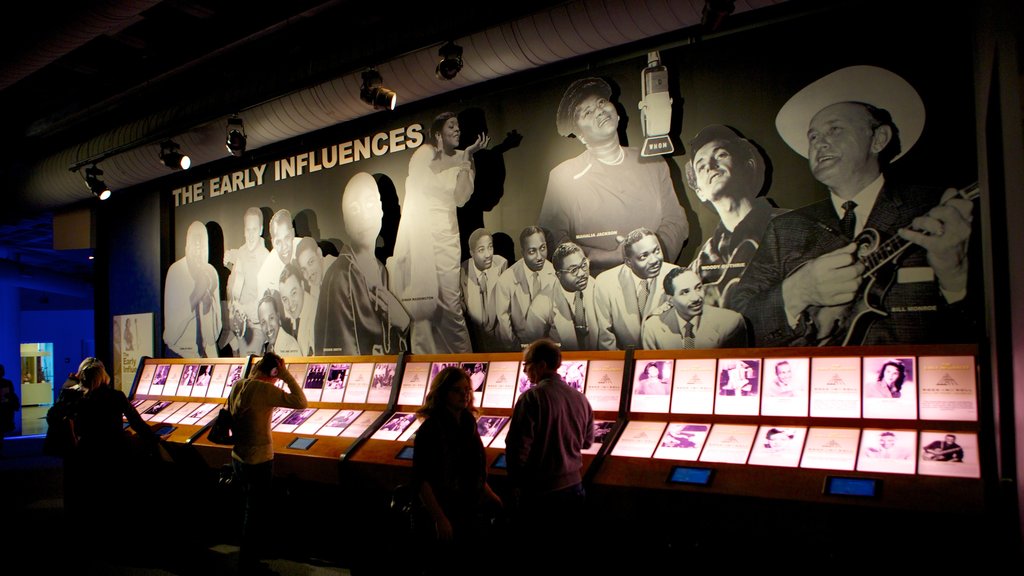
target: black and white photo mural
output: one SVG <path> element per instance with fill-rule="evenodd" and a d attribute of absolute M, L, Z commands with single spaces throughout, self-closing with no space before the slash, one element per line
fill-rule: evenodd
<path fill-rule="evenodd" d="M 949 21 L 907 37 L 901 16 L 883 20 L 849 6 L 704 40 L 662 48 L 575 72 L 537 71 L 517 82 L 482 86 L 456 100 L 422 102 L 309 136 L 295 153 L 200 178 L 171 192 L 177 260 L 165 275 L 164 342 L 170 356 L 239 356 L 270 349 L 288 356 L 516 351 L 538 337 L 551 337 L 567 350 L 734 348 L 978 341 L 980 274 L 971 48 Z M 822 30 L 828 30 L 828 50 L 808 46 Z M 197 246 L 215 236 L 223 246 Z"/>

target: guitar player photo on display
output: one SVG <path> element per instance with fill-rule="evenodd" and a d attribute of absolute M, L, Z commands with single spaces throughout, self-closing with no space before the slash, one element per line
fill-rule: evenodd
<path fill-rule="evenodd" d="M 730 302 L 751 321 L 757 346 L 854 345 L 972 341 L 974 330 L 969 309 L 968 273 L 980 264 L 967 258 L 977 186 L 956 190 L 903 183 L 888 177 L 888 169 L 914 146 L 924 129 L 925 113 L 922 97 L 904 78 L 888 70 L 872 66 L 852 66 L 835 71 L 803 88 L 782 107 L 775 121 L 780 135 L 793 150 L 807 158 L 813 177 L 829 189 L 829 198 L 775 217 L 769 222 L 759 249 L 731 293 Z"/>

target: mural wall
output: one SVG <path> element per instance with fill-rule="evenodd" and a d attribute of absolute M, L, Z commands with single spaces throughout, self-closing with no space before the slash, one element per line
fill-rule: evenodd
<path fill-rule="evenodd" d="M 906 35 L 913 14 L 879 17 L 844 8 L 679 47 L 667 47 L 580 72 L 547 71 L 444 102 L 405 107 L 363 123 L 306 141 L 304 149 L 166 192 L 173 202 L 174 260 L 164 277 L 163 338 L 169 356 L 244 355 L 268 348 L 289 356 L 512 351 L 539 337 L 551 337 L 569 350 L 656 349 L 951 342 L 975 342 L 980 268 L 976 196 L 976 173 L 969 39 L 953 32 L 953 21 Z"/>

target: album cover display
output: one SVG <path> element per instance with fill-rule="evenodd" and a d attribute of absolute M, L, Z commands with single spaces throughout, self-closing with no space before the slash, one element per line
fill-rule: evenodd
<path fill-rule="evenodd" d="M 765 416 L 791 416 L 804 417 L 808 416 L 810 358 L 771 358 L 764 360 L 764 367 L 762 379 L 762 394 L 760 415 Z"/>
<path fill-rule="evenodd" d="M 918 473 L 924 475 L 969 478 L 981 478 L 980 464 L 977 434 L 966 432 L 940 431 L 921 431 L 920 436 L 920 445 L 918 467 Z"/>
<path fill-rule="evenodd" d="M 879 472 L 907 474 L 914 474 L 916 469 L 917 435 L 913 430 L 863 429 L 861 436 L 861 440 L 857 464 L 857 471 Z"/>
<path fill-rule="evenodd" d="M 787 467 L 799 467 L 803 446 L 807 431 L 807 427 L 762 425 L 759 430 L 747 463 L 753 465 L 761 465 Z"/>
<path fill-rule="evenodd" d="M 186 364 L 183 368 L 180 376 L 178 380 L 178 387 L 175 393 L 167 395 L 187 396 L 191 396 L 193 387 L 198 374 L 199 366 L 195 364 Z"/>
<path fill-rule="evenodd" d="M 625 429 L 619 437 L 612 450 L 612 456 L 618 456 L 647 458 L 652 455 L 664 433 L 666 422 L 654 422 L 633 420 L 628 422 Z"/>
<path fill-rule="evenodd" d="M 917 419 L 917 374 L 915 358 L 911 357 L 863 357 L 862 392 L 863 398 L 862 413 L 864 418 L 909 419 Z"/>
<path fill-rule="evenodd" d="M 715 402 L 715 414 L 742 415 L 758 415 L 760 403 L 760 387 L 761 359 L 746 359 L 720 359 L 718 363 L 718 373 L 717 390 Z"/>
<path fill-rule="evenodd" d="M 699 458 L 701 462 L 713 462 L 741 464 L 745 463 L 757 432 L 757 426 L 751 425 L 723 424 L 715 424 L 709 434 Z"/>
<path fill-rule="evenodd" d="M 919 358 L 920 419 L 929 420 L 976 421 L 978 417 L 978 408 L 975 361 L 973 356 L 924 356 Z"/>
<path fill-rule="evenodd" d="M 484 408 L 511 408 L 515 397 L 516 383 L 519 370 L 519 361 L 496 361 L 489 364 L 487 379 L 485 384 L 484 393 L 480 406 Z"/>
<path fill-rule="evenodd" d="M 214 368 L 214 364 L 200 364 L 193 384 L 191 396 L 196 397 L 205 398 L 209 394 Z"/>
<path fill-rule="evenodd" d="M 244 365 L 240 364 L 233 364 L 223 390 L 221 394 L 221 398 L 228 398 L 235 383 L 242 379 L 244 370 Z"/>
<path fill-rule="evenodd" d="M 654 453 L 654 458 L 687 461 L 697 461 L 711 428 L 711 424 L 695 423 L 674 423 L 669 423 Z"/>
<path fill-rule="evenodd" d="M 463 362 L 460 367 L 469 375 L 474 395 L 474 406 L 481 406 L 488 374 L 489 362 Z"/>
<path fill-rule="evenodd" d="M 714 357 L 706 359 L 676 359 L 674 367 L 673 389 L 671 400 L 671 412 L 679 414 L 712 414 L 716 395 L 717 375 L 717 361 Z"/>
<path fill-rule="evenodd" d="M 587 369 L 587 376 L 585 394 L 594 411 L 618 411 L 622 391 L 623 371 L 622 361 L 610 360 L 591 360 Z"/>
<path fill-rule="evenodd" d="M 668 413 L 672 384 L 673 361 L 669 359 L 656 359 L 654 360 L 637 360 L 634 371 L 633 386 L 629 411 L 634 412 L 659 413 Z"/>
<path fill-rule="evenodd" d="M 836 417 L 859 418 L 861 399 L 861 359 L 857 357 L 823 357 L 811 359 L 811 369 L 810 416 L 815 417 Z"/>

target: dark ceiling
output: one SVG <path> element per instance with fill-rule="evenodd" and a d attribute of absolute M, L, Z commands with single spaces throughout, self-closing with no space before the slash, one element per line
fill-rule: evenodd
<path fill-rule="evenodd" d="M 81 0 L 71 3 L 34 2 L 21 5 L 17 13 L 7 12 L 0 40 L 0 176 L 12 200 L 0 217 L 0 247 L 6 259 L 76 275 L 88 275 L 92 266 L 81 251 L 52 251 L 52 215 L 29 208 L 22 186 L 35 162 L 114 127 L 131 123 L 168 108 L 184 109 L 172 125 L 159 128 L 170 134 L 429 45 L 452 39 L 565 2 L 534 0 L 486 3 L 453 0 L 442 4 L 420 2 L 395 5 L 349 0 L 290 0 L 286 2 L 253 3 L 236 0 Z"/>

